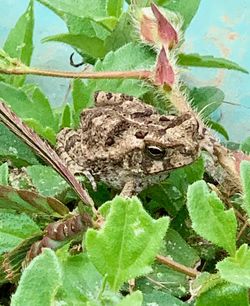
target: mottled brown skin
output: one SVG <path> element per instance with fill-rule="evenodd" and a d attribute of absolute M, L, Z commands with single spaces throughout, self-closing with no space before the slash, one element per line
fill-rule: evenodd
<path fill-rule="evenodd" d="M 163 180 L 171 170 L 190 164 L 200 155 L 200 141 L 203 137 L 200 132 L 198 120 L 190 113 L 186 113 L 180 116 L 169 116 L 161 115 L 152 107 L 140 101 L 133 97 L 122 94 L 99 92 L 95 94 L 95 107 L 82 112 L 80 120 L 80 128 L 76 130 L 65 128 L 57 136 L 57 152 L 65 163 L 74 173 L 84 173 L 91 181 L 100 180 L 118 190 L 123 190 L 122 195 L 131 195 L 139 192 L 147 186 Z"/>

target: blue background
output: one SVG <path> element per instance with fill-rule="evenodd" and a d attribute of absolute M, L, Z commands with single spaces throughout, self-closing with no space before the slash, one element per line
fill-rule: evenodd
<path fill-rule="evenodd" d="M 186 41 L 184 47 L 184 51 L 188 53 L 193 52 L 197 52 L 206 55 L 211 55 L 228 58 L 236 62 L 250 71 L 250 43 L 249 39 L 250 25 L 250 2 L 247 0 L 223 0 L 219 1 L 213 0 L 202 0 L 197 14 L 194 18 L 186 34 Z M 220 88 L 225 92 L 226 96 L 225 100 L 238 105 L 223 104 L 220 121 L 228 131 L 232 141 L 239 141 L 244 139 L 250 135 L 250 75 L 243 74 L 239 72 L 217 69 L 207 69 L 195 68 L 184 72 L 185 78 L 189 83 L 195 86 L 216 86 Z M 32 65 L 38 67 L 46 69 L 52 69 L 77 70 L 69 65 L 69 56 L 73 50 L 68 46 L 58 43 L 49 43 L 41 44 L 41 39 L 47 36 L 65 32 L 68 32 L 64 22 L 51 11 L 38 3 L 35 3 L 35 22 L 34 43 L 35 47 L 32 59 Z M 20 15 L 25 11 L 28 5 L 29 0 L 0 0 L 1 7 L 0 16 L 0 46 L 3 45 L 9 31 L 15 24 Z M 69 80 L 61 79 L 52 79 L 48 83 L 48 79 L 36 76 L 28 76 L 32 81 L 38 83 L 47 95 L 52 103 L 57 106 L 62 104 L 69 84 Z"/>

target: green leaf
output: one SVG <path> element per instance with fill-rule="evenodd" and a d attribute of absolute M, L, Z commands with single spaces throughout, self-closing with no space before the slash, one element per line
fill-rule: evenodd
<path fill-rule="evenodd" d="M 110 31 L 105 27 L 96 21 L 91 18 L 84 18 L 78 17 L 68 14 L 65 18 L 69 31 L 72 34 L 83 34 L 90 37 L 96 37 L 102 40 L 105 40 L 106 38 L 110 33 Z"/>
<path fill-rule="evenodd" d="M 124 0 L 106 0 L 106 6 L 107 12 L 109 16 L 114 16 L 118 18 L 119 18 L 120 14 L 121 15 L 124 3 Z"/>
<path fill-rule="evenodd" d="M 203 117 L 207 117 L 210 115 L 223 103 L 225 96 L 222 90 L 212 86 L 207 86 L 209 87 L 194 88 L 190 91 L 190 95 L 192 100 L 192 104 Z"/>
<path fill-rule="evenodd" d="M 85 17 L 102 17 L 106 16 L 106 1 L 102 1 L 98 0 L 87 1 L 71 0 L 70 2 L 67 0 L 36 0 L 39 2 L 43 4 L 49 8 L 56 13 L 59 17 L 63 18 L 68 14 L 84 18 Z"/>
<path fill-rule="evenodd" d="M 167 301 L 170 294 L 180 297 L 184 296 L 188 293 L 190 284 L 189 284 L 188 280 L 184 274 L 174 271 L 161 264 L 155 263 L 153 266 L 153 272 L 148 275 L 148 277 L 142 278 L 136 281 L 137 289 L 139 289 L 143 292 L 149 294 L 156 295 L 156 289 L 158 293 L 159 292 L 166 293 L 166 297 Z M 174 230 L 169 228 L 165 237 L 161 249 L 160 254 L 169 257 L 175 261 L 179 263 L 183 264 L 189 267 L 194 267 L 199 260 L 199 258 L 196 251 L 186 243 L 184 239 Z M 164 295 L 160 298 L 163 299 Z M 149 281 L 153 280 L 154 282 Z"/>
<path fill-rule="evenodd" d="M 8 185 L 8 181 L 9 173 L 8 163 L 7 162 L 3 164 L 0 167 L 0 185 Z"/>
<path fill-rule="evenodd" d="M 171 171 L 170 176 L 164 181 L 160 183 L 150 187 L 141 193 L 140 196 L 145 204 L 147 210 L 154 214 L 163 208 L 166 212 L 172 216 L 176 216 L 177 214 L 186 203 L 186 195 L 188 186 L 194 182 L 203 178 L 204 170 L 204 163 L 201 157 L 199 159 L 190 165 Z"/>
<path fill-rule="evenodd" d="M 23 119 L 23 121 L 39 135 L 43 138 L 47 140 L 52 144 L 55 145 L 56 141 L 56 134 L 54 130 L 52 128 L 43 126 L 41 123 L 34 119 L 30 118 L 26 119 Z"/>
<path fill-rule="evenodd" d="M 240 151 L 241 150 L 246 153 L 249 154 L 250 154 L 250 137 L 248 137 L 241 143 L 240 147 Z"/>
<path fill-rule="evenodd" d="M 169 218 L 165 217 L 154 221 L 144 210 L 142 205 L 136 197 L 130 199 L 126 199 L 117 196 L 112 202 L 111 208 L 104 227 L 99 231 L 89 229 L 86 235 L 86 246 L 90 259 L 97 269 L 103 275 L 107 274 L 107 278 L 112 290 L 117 291 L 124 282 L 137 276 L 147 273 L 151 270 L 150 266 L 159 247 L 169 223 Z"/>
<path fill-rule="evenodd" d="M 243 207 L 246 212 L 247 212 L 248 218 L 250 218 L 250 162 L 248 161 L 242 161 L 240 165 L 240 172 L 243 190 Z"/>
<path fill-rule="evenodd" d="M 82 19 L 86 18 L 90 18 L 99 23 L 103 25 L 108 29 L 113 29 L 115 26 L 118 19 L 112 16 L 107 16 L 106 1 L 95 0 L 91 1 L 84 1 L 74 0 L 69 3 L 68 0 L 36 0 L 38 1 L 46 6 L 56 13 L 60 17 L 67 22 L 68 16 L 71 15 L 73 19 L 74 17 L 78 17 Z"/>
<path fill-rule="evenodd" d="M 95 71 L 108 71 L 139 70 L 150 69 L 154 64 L 155 58 L 149 49 L 145 48 L 140 45 L 134 43 L 130 43 L 113 52 L 109 52 L 102 61 L 97 61 L 95 67 Z M 92 96 L 95 91 L 99 90 L 108 91 L 116 93 L 123 93 L 138 97 L 142 96 L 144 94 L 150 89 L 145 86 L 142 86 L 142 81 L 138 80 L 128 79 L 120 80 L 122 79 L 106 80 L 92 80 L 87 84 L 90 89 L 91 95 L 89 98 L 92 102 Z"/>
<path fill-rule="evenodd" d="M 0 144 L 1 142 L 0 151 L 0 159 L 3 160 L 10 160 L 13 164 L 13 165 L 18 167 L 25 166 L 32 164 L 39 164 L 38 160 L 32 150 L 23 142 L 6 127 L 2 124 L 0 124 Z"/>
<path fill-rule="evenodd" d="M 35 234 L 41 233 L 40 229 L 36 223 L 29 217 L 25 213 L 19 214 L 5 210 L 0 212 L 0 255 L 11 250 L 26 238 L 27 238 Z"/>
<path fill-rule="evenodd" d="M 54 115 L 51 105 L 48 99 L 38 86 L 37 86 L 33 84 L 26 84 L 26 85 L 22 87 L 22 89 L 33 103 L 34 105 L 34 109 L 39 110 L 40 113 L 41 111 L 41 119 L 36 118 L 38 119 L 38 120 L 41 124 L 45 124 L 46 122 L 46 127 L 50 127 L 52 129 L 57 132 L 58 130 L 58 121 Z M 30 118 L 35 118 L 34 116 Z"/>
<path fill-rule="evenodd" d="M 49 249 L 44 249 L 42 254 L 36 257 L 24 271 L 23 273 L 16 291 L 11 300 L 11 306 L 19 306 L 34 305 L 38 305 L 49 306 L 54 304 L 55 298 L 56 293 L 59 287 L 62 283 L 62 273 L 60 265 L 58 259 L 53 251 Z"/>
<path fill-rule="evenodd" d="M 74 256 L 69 256 L 61 262 L 63 273 L 63 283 L 62 288 L 58 291 L 57 298 L 58 302 L 62 301 L 68 305 L 81 305 L 81 303 L 85 303 L 91 299 L 97 298 L 98 294 L 97 288 L 101 288 L 102 282 L 102 278 L 88 258 L 86 254 L 82 253 Z"/>
<path fill-rule="evenodd" d="M 106 38 L 105 43 L 106 48 L 110 51 L 112 50 L 114 51 L 119 48 L 126 44 L 134 41 L 135 40 L 134 35 L 134 26 L 130 15 L 128 12 L 124 12 L 120 17 L 116 26 L 110 35 Z"/>
<path fill-rule="evenodd" d="M 142 293 L 140 291 L 136 291 L 131 294 L 126 296 L 117 306 L 132 306 L 130 305 L 136 306 L 140 306 L 142 305 L 143 297 Z"/>
<path fill-rule="evenodd" d="M 177 262 L 190 267 L 194 267 L 197 262 L 199 261 L 199 257 L 197 253 L 197 251 L 187 244 L 185 240 L 181 237 L 179 233 L 174 230 L 169 228 L 166 234 L 164 241 L 164 249 L 162 248 L 163 255 L 169 256 L 174 260 Z"/>
<path fill-rule="evenodd" d="M 200 235 L 206 239 L 219 246 L 225 249 L 230 255 L 234 255 L 236 250 L 236 235 L 237 225 L 236 218 L 232 209 L 225 211 L 224 206 L 220 199 L 218 197 L 214 191 L 210 193 L 208 187 L 204 181 L 198 181 L 189 186 L 187 196 L 187 205 L 192 224 L 193 229 Z"/>
<path fill-rule="evenodd" d="M 11 57 L 19 59 L 23 63 L 29 66 L 31 59 L 33 48 L 33 33 L 34 23 L 33 4 L 33 0 L 31 0 L 26 11 L 19 19 L 14 27 L 10 32 L 5 43 L 3 48 Z M 21 86 L 25 80 L 25 76 L 8 76 L 4 79 L 15 86 Z"/>
<path fill-rule="evenodd" d="M 165 293 L 158 290 L 153 290 L 152 293 L 147 293 L 143 294 L 143 306 L 153 305 L 162 306 L 183 306 L 187 304 L 185 303 L 173 296 L 168 293 Z"/>
<path fill-rule="evenodd" d="M 64 34 L 60 34 L 47 37 L 42 40 L 44 42 L 48 42 L 53 41 L 65 43 L 73 47 L 73 48 L 77 48 L 81 54 L 84 54 L 92 57 L 97 59 L 98 58 L 103 58 L 107 52 L 107 50 L 105 46 L 104 40 L 100 39 L 99 38 L 94 36 L 92 37 L 89 36 L 84 34 L 73 34 L 68 33 Z"/>
<path fill-rule="evenodd" d="M 212 129 L 220 134 L 225 137 L 226 140 L 229 140 L 229 136 L 225 128 L 220 124 L 219 123 L 209 119 L 207 121 L 206 119 L 206 124 Z"/>
<path fill-rule="evenodd" d="M 63 180 L 51 167 L 49 167 L 41 165 L 33 165 L 35 166 L 30 166 L 26 168 L 26 172 L 30 177 L 33 185 L 38 191 L 41 195 L 46 196 L 55 196 L 60 194 L 70 187 L 69 186 L 66 182 L 67 181 Z"/>
<path fill-rule="evenodd" d="M 137 70 L 150 69 L 154 63 L 155 58 L 150 50 L 139 45 L 134 43 L 130 43 L 114 51 L 109 52 L 102 61 L 100 59 L 96 62 L 94 70 L 97 71 L 110 71 Z M 129 79 L 100 80 L 91 80 L 86 84 L 80 85 L 78 84 L 80 88 L 76 89 L 79 93 L 85 91 L 82 101 L 87 106 L 93 105 L 93 96 L 95 91 L 103 90 L 104 91 L 118 93 L 123 93 L 137 97 L 139 97 L 149 91 L 149 88 L 143 85 L 143 82 L 139 80 Z M 81 102 L 76 106 L 78 111 L 80 110 Z"/>
<path fill-rule="evenodd" d="M 235 256 L 233 257 L 228 257 L 226 258 L 222 261 L 218 262 L 216 266 L 220 273 L 221 277 L 229 282 L 237 284 L 244 287 L 250 288 L 250 251 L 247 244 L 243 244 L 236 252 Z"/>
<path fill-rule="evenodd" d="M 234 306 L 238 305 L 243 306 L 248 306 L 248 296 L 247 289 L 234 284 L 230 284 L 223 282 L 219 282 L 219 283 L 210 288 L 199 296 L 196 301 L 195 306 Z"/>
<path fill-rule="evenodd" d="M 190 1 L 182 0 L 177 1 L 175 0 L 167 0 L 169 1 L 163 0 L 158 0 L 158 3 L 164 7 L 175 12 L 180 13 L 184 20 L 183 26 L 183 30 L 186 30 L 189 25 L 190 24 L 198 9 L 200 4 L 200 0 L 188 0 Z"/>
<path fill-rule="evenodd" d="M 64 216 L 69 213 L 68 208 L 58 200 L 54 198 L 48 197 L 44 197 L 34 192 L 26 190 L 20 190 L 13 188 L 9 186 L 0 186 L 0 209 L 12 209 L 18 212 L 24 212 L 28 214 L 48 215 L 49 216 L 59 217 Z"/>
<path fill-rule="evenodd" d="M 178 59 L 178 64 L 182 66 L 200 67 L 215 68 L 220 68 L 239 71 L 243 72 L 248 74 L 249 72 L 245 69 L 240 66 L 236 63 L 232 61 L 222 58 L 217 58 L 213 56 L 196 54 L 179 54 Z"/>
<path fill-rule="evenodd" d="M 71 114 L 71 110 L 69 104 L 66 104 L 63 110 L 62 116 L 61 117 L 60 128 L 71 127 L 72 118 Z"/>
<path fill-rule="evenodd" d="M 27 122 L 33 122 L 32 127 L 38 127 L 38 132 L 42 132 L 43 136 L 47 134 L 46 129 L 57 131 L 56 121 L 53 114 L 52 110 L 48 101 L 38 87 L 34 86 L 29 86 L 22 89 L 18 89 L 8 84 L 0 82 L 0 96 L 11 108 L 20 118 Z"/>
<path fill-rule="evenodd" d="M 82 110 L 92 106 L 93 102 L 90 103 L 89 96 L 90 98 L 89 88 L 83 81 L 79 79 L 75 79 L 73 82 L 72 91 L 73 102 L 74 112 L 74 123 L 75 127 L 78 127 L 80 119 L 80 114 L 82 111 Z"/>

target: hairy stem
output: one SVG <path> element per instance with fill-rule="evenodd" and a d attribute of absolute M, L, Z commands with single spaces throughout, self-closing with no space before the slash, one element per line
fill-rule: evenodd
<path fill-rule="evenodd" d="M 152 72 L 147 70 L 135 71 L 111 71 L 89 72 L 74 72 L 66 71 L 46 70 L 34 68 L 30 68 L 20 68 L 6 69 L 0 68 L 0 74 L 23 75 L 37 75 L 50 77 L 67 78 L 71 78 L 94 79 L 120 79 L 118 78 L 125 79 L 148 79 L 152 76 Z"/>

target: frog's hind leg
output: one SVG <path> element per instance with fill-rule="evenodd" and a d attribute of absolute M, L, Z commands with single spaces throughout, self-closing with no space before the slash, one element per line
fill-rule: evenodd
<path fill-rule="evenodd" d="M 79 173 L 83 173 L 84 169 L 76 163 L 75 158 L 76 150 L 79 146 L 80 148 L 80 142 L 81 140 L 78 132 L 69 128 L 65 128 L 61 130 L 57 136 L 56 151 L 59 156 L 64 163 L 66 167 L 68 167 L 73 174 Z"/>
<path fill-rule="evenodd" d="M 84 175 L 89 181 L 94 191 L 96 191 L 97 188 L 96 183 L 93 176 L 92 176 L 90 172 L 85 169 L 76 162 L 77 158 L 76 157 L 80 155 L 79 151 L 81 147 L 81 139 L 78 131 L 73 130 L 69 128 L 63 128 L 57 136 L 57 141 L 56 150 L 59 156 L 64 163 L 67 168 L 75 175 L 80 174 Z"/>

